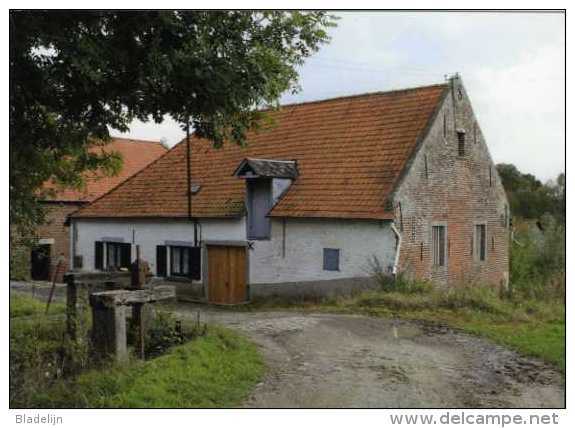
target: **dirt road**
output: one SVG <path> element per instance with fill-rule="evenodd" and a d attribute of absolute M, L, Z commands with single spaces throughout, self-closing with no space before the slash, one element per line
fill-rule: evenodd
<path fill-rule="evenodd" d="M 263 382 L 259 384 L 245 405 L 249 407 L 474 407 L 562 407 L 564 403 L 564 387 L 562 376 L 550 367 L 538 361 L 520 356 L 513 352 L 484 340 L 448 329 L 420 323 L 344 315 L 302 314 L 287 312 L 235 312 L 181 304 L 174 307 L 179 314 L 193 318 L 200 309 L 202 321 L 217 323 L 241 330 L 260 346 L 268 367 L 268 372 Z"/>

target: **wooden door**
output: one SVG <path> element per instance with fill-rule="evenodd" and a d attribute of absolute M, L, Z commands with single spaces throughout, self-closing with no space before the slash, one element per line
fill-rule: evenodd
<path fill-rule="evenodd" d="M 207 245 L 208 269 L 208 302 L 218 304 L 235 304 L 247 302 L 247 272 L 246 247 L 240 246 L 231 246 Z"/>

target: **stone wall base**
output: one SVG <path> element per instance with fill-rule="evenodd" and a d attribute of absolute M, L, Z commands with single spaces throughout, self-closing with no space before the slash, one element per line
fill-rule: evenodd
<path fill-rule="evenodd" d="M 329 280 L 298 282 L 290 282 L 274 284 L 249 284 L 249 289 L 250 301 L 257 300 L 276 299 L 297 300 L 314 299 L 338 296 L 348 296 L 363 291 L 373 289 L 377 287 L 376 281 L 372 278 L 368 277 L 350 278 Z M 169 283 L 176 286 L 176 291 L 177 299 L 181 301 L 198 302 L 204 302 L 208 299 L 204 292 L 203 284 L 199 283 Z"/>

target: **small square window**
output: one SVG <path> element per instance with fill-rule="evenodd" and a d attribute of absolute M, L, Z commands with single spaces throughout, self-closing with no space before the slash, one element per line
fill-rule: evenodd
<path fill-rule="evenodd" d="M 340 271 L 339 266 L 340 250 L 336 249 L 324 248 L 323 253 L 323 270 L 330 271 Z"/>

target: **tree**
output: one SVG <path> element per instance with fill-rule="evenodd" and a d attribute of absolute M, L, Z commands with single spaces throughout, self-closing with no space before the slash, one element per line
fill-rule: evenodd
<path fill-rule="evenodd" d="M 103 144 L 109 140 L 109 129 L 126 132 L 132 119 L 160 121 L 169 114 L 185 128 L 191 126 L 197 135 L 211 139 L 217 147 L 227 141 L 244 144 L 247 130 L 256 128 L 263 117 L 256 107 L 275 105 L 283 91 L 297 91 L 297 67 L 328 40 L 327 29 L 334 24 L 334 18 L 324 12 L 236 11 L 19 11 L 12 11 L 10 18 L 10 222 L 23 230 L 42 220 L 42 184 L 48 180 L 70 186 L 81 186 L 83 171 L 100 169 L 113 173 L 118 169 L 118 157 L 113 153 L 99 154 L 87 151 L 89 144 Z"/>
<path fill-rule="evenodd" d="M 539 219 L 546 213 L 553 215 L 559 222 L 564 222 L 565 214 L 565 177 L 563 173 L 559 174 L 556 181 L 551 181 L 543 185 L 537 178 L 530 174 L 521 173 L 513 164 L 499 164 L 496 166 L 500 176 L 510 204 L 511 213 L 516 216 L 527 219 Z"/>

